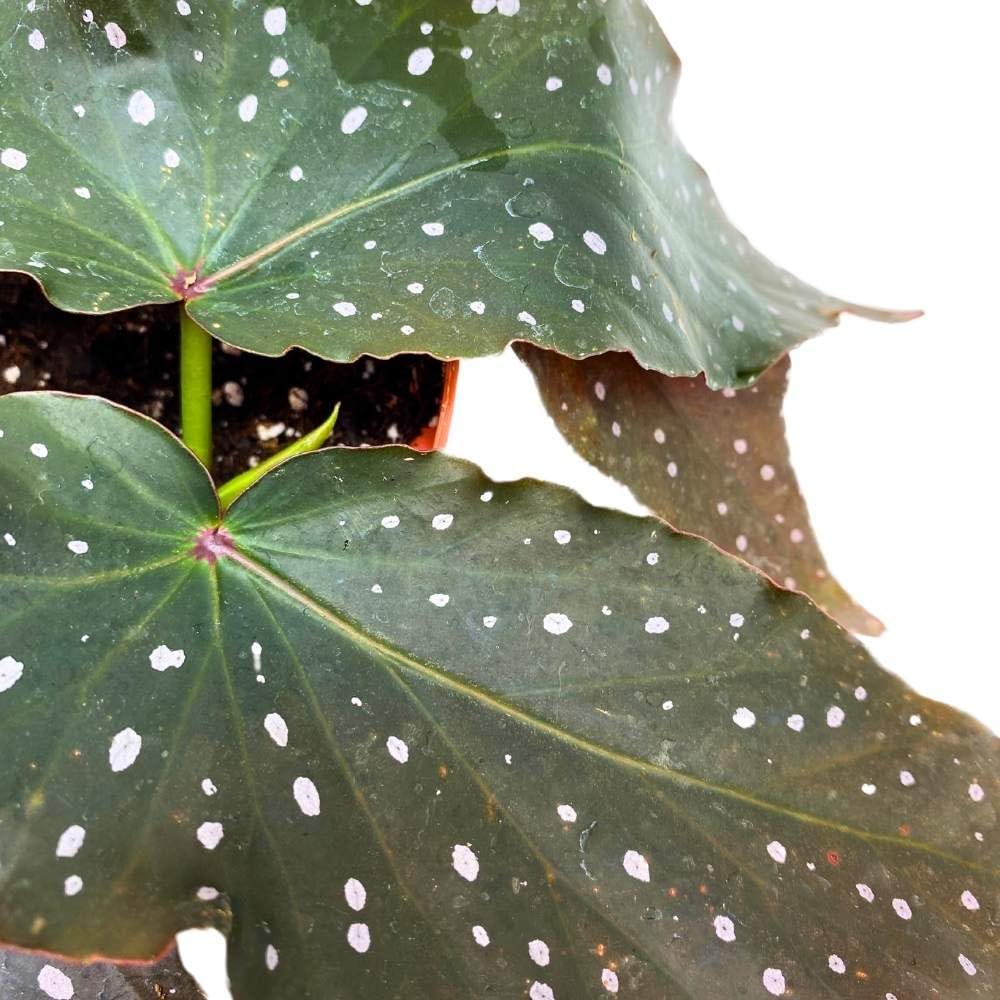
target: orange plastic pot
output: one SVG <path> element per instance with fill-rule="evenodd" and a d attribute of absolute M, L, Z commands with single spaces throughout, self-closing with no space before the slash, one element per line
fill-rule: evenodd
<path fill-rule="evenodd" d="M 436 419 L 426 426 L 416 438 L 410 442 L 410 447 L 417 451 L 428 452 L 439 450 L 445 446 L 449 435 L 455 399 L 459 366 L 459 361 L 444 361 L 444 381 L 439 413 Z"/>

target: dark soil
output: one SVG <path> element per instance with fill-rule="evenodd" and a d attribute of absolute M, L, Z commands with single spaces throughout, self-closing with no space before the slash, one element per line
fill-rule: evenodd
<path fill-rule="evenodd" d="M 442 362 L 421 355 L 402 355 L 386 360 L 363 358 L 352 364 L 334 364 L 296 350 L 280 358 L 266 358 L 214 344 L 215 477 L 221 482 L 248 468 L 323 422 L 338 401 L 343 405 L 330 443 L 347 445 L 409 443 L 437 419 L 443 385 Z M 178 306 L 147 306 L 105 316 L 69 314 L 52 307 L 31 277 L 0 272 L 0 394 L 28 389 L 50 389 L 102 396 L 149 415 L 177 433 L 179 420 L 177 381 Z"/>

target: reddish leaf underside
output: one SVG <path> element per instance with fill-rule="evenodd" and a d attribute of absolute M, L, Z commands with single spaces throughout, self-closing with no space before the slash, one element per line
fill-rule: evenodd
<path fill-rule="evenodd" d="M 702 378 L 673 378 L 642 369 L 629 355 L 614 353 L 578 361 L 522 343 L 516 350 L 534 374 L 544 402 L 555 423 L 577 451 L 597 468 L 628 486 L 642 503 L 677 529 L 697 534 L 750 562 L 786 589 L 803 591 L 852 632 L 876 636 L 884 630 L 880 621 L 858 605 L 830 574 L 810 524 L 807 509 L 793 470 L 781 412 L 790 365 L 787 355 L 748 389 L 712 391 Z"/>
<path fill-rule="evenodd" d="M 0 951 L 0 999 L 5 1000 L 204 1000 L 204 994 L 182 967 L 176 950 L 172 950 L 152 964 L 96 962 L 82 964 L 51 955 L 14 950 Z"/>

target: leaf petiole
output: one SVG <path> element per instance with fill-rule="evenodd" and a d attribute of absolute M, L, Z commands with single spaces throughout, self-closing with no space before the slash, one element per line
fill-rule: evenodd
<path fill-rule="evenodd" d="M 335 426 L 340 410 L 339 402 L 328 418 L 321 425 L 254 467 L 236 476 L 218 487 L 217 491 L 223 512 L 246 490 L 269 471 L 290 458 L 317 450 L 323 445 Z"/>

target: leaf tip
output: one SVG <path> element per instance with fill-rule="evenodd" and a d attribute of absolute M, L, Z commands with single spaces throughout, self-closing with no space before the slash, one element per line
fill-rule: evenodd
<path fill-rule="evenodd" d="M 852 304 L 845 306 L 838 310 L 838 315 L 847 314 L 879 322 L 896 324 L 910 322 L 922 318 L 925 314 L 923 310 L 893 310 L 881 309 Z"/>

